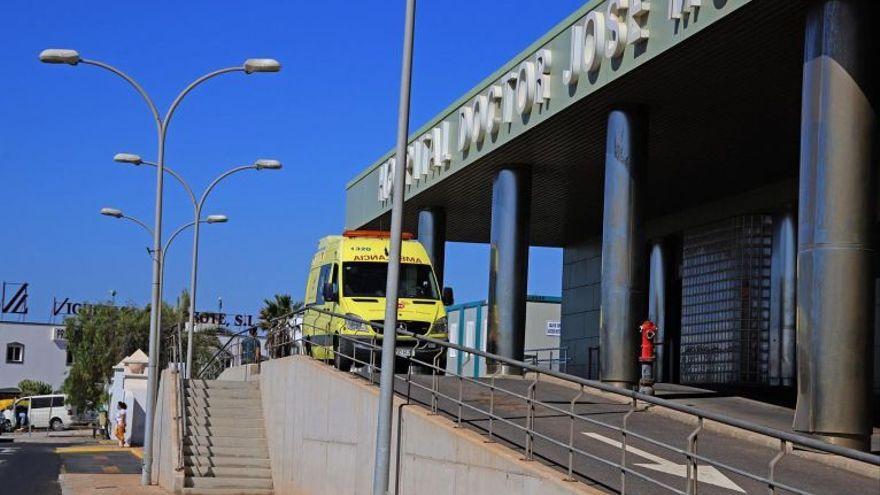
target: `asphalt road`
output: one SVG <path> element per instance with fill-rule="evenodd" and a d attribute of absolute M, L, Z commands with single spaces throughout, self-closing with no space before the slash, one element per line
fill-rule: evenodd
<path fill-rule="evenodd" d="M 60 495 L 61 491 L 58 479 L 61 466 L 61 460 L 59 455 L 54 452 L 59 445 L 47 443 L 37 443 L 5 442 L 0 444 L 0 493 L 12 495 L 22 494 L 45 495 Z"/>
<path fill-rule="evenodd" d="M 575 479 L 610 493 L 620 493 L 624 481 L 618 464 L 621 459 L 621 434 L 612 427 L 620 427 L 629 407 L 585 392 L 574 405 L 574 412 L 590 420 L 572 420 L 566 414 L 541 406 L 536 406 L 534 424 L 537 434 L 533 438 L 535 460 L 560 469 L 560 476 L 565 477 L 569 464 L 569 437 L 575 450 L 571 465 Z M 629 434 L 627 441 L 626 467 L 630 469 L 625 480 L 627 493 L 651 494 L 685 493 L 686 459 L 683 452 L 694 426 L 642 410 L 638 410 L 629 416 L 628 428 L 635 433 L 670 446 L 664 447 Z M 488 436 L 490 422 L 487 413 L 491 407 L 502 420 L 491 420 L 492 439 L 522 452 L 528 440 L 522 428 L 526 424 L 527 410 L 526 400 L 497 391 L 493 400 L 488 389 L 453 377 L 440 377 L 440 393 L 451 398 L 462 397 L 466 406 L 461 408 L 462 423 Z M 776 465 L 776 480 L 797 489 L 817 494 L 879 495 L 880 491 L 880 468 L 876 478 L 862 476 L 793 455 L 787 455 Z M 768 464 L 777 450 L 703 430 L 698 437 L 698 454 L 761 477 L 768 475 Z M 722 468 L 715 468 L 699 461 L 700 495 L 768 494 L 767 484 Z M 550 405 L 568 411 L 577 390 L 544 381 L 537 386 L 535 398 Z M 530 382 L 520 379 L 496 379 L 495 385 L 525 398 Z M 440 412 L 455 421 L 459 415 L 459 406 L 449 399 L 439 399 Z M 431 392 L 412 385 L 408 389 L 413 402 L 431 404 Z M 396 383 L 397 393 L 406 396 L 408 386 L 399 378 Z M 430 388 L 431 376 L 416 376 L 416 382 Z M 776 493 L 793 493 L 781 489 Z"/>

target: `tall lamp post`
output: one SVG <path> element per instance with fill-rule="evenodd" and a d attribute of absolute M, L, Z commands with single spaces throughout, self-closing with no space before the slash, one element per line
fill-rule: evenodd
<path fill-rule="evenodd" d="M 399 97 L 396 150 L 396 164 L 393 182 L 392 199 L 391 226 L 386 287 L 386 301 L 381 360 L 379 410 L 372 491 L 373 495 L 386 495 L 388 491 L 390 472 L 390 454 L 394 385 L 394 372 L 397 320 L 399 278 L 402 230 L 407 139 L 409 123 L 412 56 L 416 0 L 407 0 L 406 5 L 405 23 Z"/>
<path fill-rule="evenodd" d="M 186 95 L 199 85 L 209 79 L 226 73 L 243 72 L 247 74 L 265 72 L 278 72 L 281 68 L 280 63 L 273 59 L 248 59 L 242 65 L 224 68 L 206 74 L 193 81 L 180 92 L 171 103 L 164 117 L 160 116 L 159 110 L 147 92 L 131 77 L 117 68 L 99 61 L 81 58 L 77 50 L 65 49 L 45 49 L 39 55 L 40 62 L 76 66 L 82 64 L 102 68 L 122 78 L 134 88 L 145 101 L 155 122 L 157 131 L 157 164 L 153 237 L 152 278 L 148 373 L 148 397 L 145 414 L 145 435 L 141 481 L 143 485 L 151 484 L 153 454 L 153 441 L 152 436 L 158 387 L 158 358 L 157 354 L 161 314 L 159 309 L 161 302 L 162 218 L 165 142 L 169 125 L 175 111 Z"/>
<path fill-rule="evenodd" d="M 259 159 L 252 164 L 233 168 L 221 174 L 210 183 L 198 200 L 189 185 L 182 176 L 166 166 L 164 170 L 174 177 L 186 189 L 194 208 L 194 219 L 201 219 L 201 212 L 204 204 L 209 194 L 220 181 L 235 173 L 247 170 L 278 170 L 282 168 L 281 161 L 268 159 Z M 193 336 L 195 321 L 195 313 L 197 294 L 197 277 L 200 233 L 199 222 L 193 221 L 194 226 L 190 292 L 190 303 L 188 319 L 187 340 L 187 350 L 185 372 L 186 378 L 191 378 L 192 374 L 193 354 Z M 119 153 L 114 156 L 114 160 L 120 163 L 126 163 L 136 165 L 147 165 L 157 167 L 155 163 L 143 160 L 139 155 L 127 153 Z"/>

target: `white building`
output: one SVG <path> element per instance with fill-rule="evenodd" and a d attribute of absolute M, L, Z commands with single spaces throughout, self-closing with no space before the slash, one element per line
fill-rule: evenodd
<path fill-rule="evenodd" d="M 72 361 L 67 349 L 67 341 L 65 337 L 65 328 L 63 324 L 55 324 L 2 321 L 0 325 L 0 352 L 4 352 L 0 360 L 0 388 L 15 387 L 21 380 L 28 379 L 43 381 L 50 384 L 54 390 L 60 389 Z"/>
<path fill-rule="evenodd" d="M 142 350 L 138 349 L 115 366 L 109 387 L 109 399 L 108 410 L 112 435 L 115 428 L 118 402 L 124 402 L 127 406 L 127 417 L 126 442 L 132 445 L 142 445 L 144 437 L 145 415 L 145 408 L 147 400 L 147 376 L 146 367 L 149 361 L 148 357 Z"/>

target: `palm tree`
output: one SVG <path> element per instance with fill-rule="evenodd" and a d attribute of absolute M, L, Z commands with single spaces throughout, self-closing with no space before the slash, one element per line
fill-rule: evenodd
<path fill-rule="evenodd" d="M 267 339 L 267 346 L 272 357 L 278 357 L 290 355 L 291 350 L 289 329 L 285 318 L 301 308 L 303 304 L 298 301 L 294 302 L 289 294 L 276 294 L 273 298 L 265 299 L 259 313 L 259 327 L 269 332 Z"/>

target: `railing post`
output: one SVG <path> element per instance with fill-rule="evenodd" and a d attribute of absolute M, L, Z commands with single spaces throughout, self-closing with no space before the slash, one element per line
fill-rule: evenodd
<path fill-rule="evenodd" d="M 438 366 L 440 354 L 438 354 L 433 361 L 434 365 L 432 369 L 432 378 L 431 401 L 431 410 L 430 414 L 434 415 L 438 414 L 438 400 L 437 396 L 439 385 L 439 373 Z"/>
<path fill-rule="evenodd" d="M 490 380 L 490 403 L 489 418 L 488 439 L 487 443 L 494 443 L 493 435 L 494 419 L 495 386 L 495 381 L 496 377 L 495 374 L 492 374 Z"/>
<path fill-rule="evenodd" d="M 694 455 L 697 451 L 697 446 L 698 436 L 703 427 L 703 420 L 702 416 L 698 416 L 697 427 L 687 438 L 687 454 L 686 495 L 697 495 L 698 489 L 698 466 L 697 461 Z"/>
<path fill-rule="evenodd" d="M 769 463 L 768 486 L 768 491 L 770 495 L 776 494 L 775 471 L 776 464 L 785 456 L 788 451 L 788 442 L 785 440 L 780 440 L 780 450 Z"/>
<path fill-rule="evenodd" d="M 540 374 L 536 372 L 534 381 L 529 385 L 527 396 L 527 407 L 526 430 L 526 445 L 525 460 L 529 461 L 533 460 L 534 438 L 533 430 L 534 426 L 535 405 L 534 404 L 536 392 L 536 388 L 540 375 Z"/>
<path fill-rule="evenodd" d="M 377 347 L 375 333 L 371 338 L 370 363 L 370 383 L 373 384 L 375 383 L 375 359 Z"/>
<path fill-rule="evenodd" d="M 628 430 L 628 421 L 630 416 L 636 411 L 637 405 L 637 399 L 633 396 L 628 412 L 622 417 L 621 440 L 621 495 L 625 495 L 626 493 L 627 470 L 626 463 L 626 459 L 628 440 L 627 436 Z"/>
<path fill-rule="evenodd" d="M 584 391 L 584 386 L 580 384 L 579 393 L 571 400 L 569 416 L 570 420 L 570 425 L 568 449 L 568 475 L 565 481 L 573 482 L 575 480 L 573 476 L 573 448 L 574 432 L 575 414 L 574 410 L 577 403 L 583 395 Z"/>
<path fill-rule="evenodd" d="M 463 376 L 459 375 L 458 406 L 457 424 L 456 427 L 459 428 L 462 426 L 462 416 L 463 408 L 462 404 L 463 398 Z"/>

